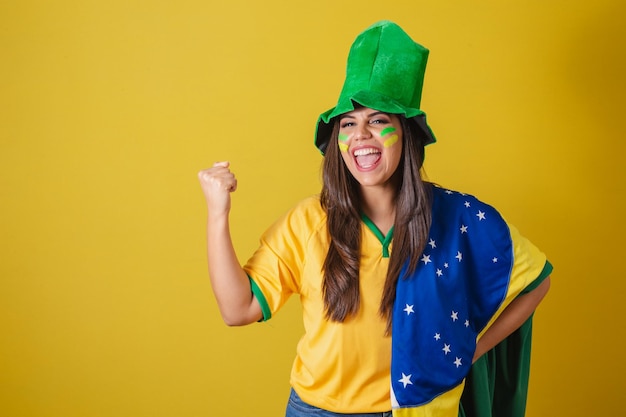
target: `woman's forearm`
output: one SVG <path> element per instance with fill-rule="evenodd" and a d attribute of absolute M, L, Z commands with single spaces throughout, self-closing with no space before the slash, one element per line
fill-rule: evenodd
<path fill-rule="evenodd" d="M 207 233 L 207 246 L 209 270 L 209 274 L 212 286 L 222 317 L 226 324 L 233 326 L 248 324 L 260 320 L 262 315 L 260 306 L 252 294 L 249 280 L 237 259 L 230 235 L 228 218 L 215 219 L 209 218 Z"/>
<path fill-rule="evenodd" d="M 478 341 L 473 361 L 474 362 L 484 354 L 490 350 L 516 330 L 530 317 L 537 307 L 548 291 L 550 286 L 550 277 L 547 277 L 539 286 L 530 292 L 520 296 L 511 302 Z"/>

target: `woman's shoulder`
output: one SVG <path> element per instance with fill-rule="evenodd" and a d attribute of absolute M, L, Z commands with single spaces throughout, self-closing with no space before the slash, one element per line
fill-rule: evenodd
<path fill-rule="evenodd" d="M 319 210 L 323 211 L 322 206 L 321 208 L 320 194 L 315 194 L 303 198 L 296 203 L 294 207 L 296 207 L 313 210 Z"/>
<path fill-rule="evenodd" d="M 325 212 L 321 204 L 320 195 L 316 194 L 304 198 L 295 203 L 288 211 L 288 213 L 301 214 L 299 215 L 319 217 L 325 216 Z"/>
<path fill-rule="evenodd" d="M 319 195 L 312 195 L 298 201 L 291 207 L 276 221 L 275 226 L 287 227 L 293 231 L 300 230 L 306 233 L 316 230 L 323 226 L 326 220 L 326 213 L 321 204 Z"/>
<path fill-rule="evenodd" d="M 439 185 L 433 184 L 432 190 L 433 196 L 433 214 L 440 214 L 446 213 L 450 215 L 455 215 L 461 217 L 474 217 L 479 220 L 484 220 L 487 214 L 500 218 L 502 217 L 498 210 L 490 204 L 472 194 L 448 188 L 443 187 Z"/>
<path fill-rule="evenodd" d="M 442 200 L 450 202 L 460 202 L 463 206 L 467 206 L 473 202 L 483 205 L 491 207 L 491 205 L 473 194 L 461 191 L 455 189 L 449 188 L 444 187 L 438 184 L 433 183 L 432 186 L 433 200 Z"/>

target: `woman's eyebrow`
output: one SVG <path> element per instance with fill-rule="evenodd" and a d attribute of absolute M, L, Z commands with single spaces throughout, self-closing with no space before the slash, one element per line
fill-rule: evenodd
<path fill-rule="evenodd" d="M 387 115 L 387 113 L 380 111 L 375 111 L 373 112 L 368 114 L 367 117 L 373 117 L 379 115 Z M 339 116 L 339 120 L 341 120 L 345 118 L 349 118 L 354 119 L 355 117 L 351 115 L 347 114 L 346 114 Z"/>

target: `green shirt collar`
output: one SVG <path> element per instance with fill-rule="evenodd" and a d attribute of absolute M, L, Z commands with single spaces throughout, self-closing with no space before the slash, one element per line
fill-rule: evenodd
<path fill-rule="evenodd" d="M 391 242 L 393 235 L 393 226 L 388 232 L 387 236 L 383 235 L 379 228 L 374 224 L 372 220 L 367 217 L 363 212 L 361 215 L 361 219 L 377 238 L 380 242 L 382 246 L 382 255 L 385 259 L 389 257 L 389 246 Z"/>

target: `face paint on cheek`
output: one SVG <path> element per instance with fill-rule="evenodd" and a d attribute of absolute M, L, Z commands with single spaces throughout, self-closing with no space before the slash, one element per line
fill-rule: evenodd
<path fill-rule="evenodd" d="M 344 152 L 347 152 L 349 147 L 345 142 L 348 140 L 348 135 L 343 133 L 340 133 L 338 136 L 338 141 L 339 149 Z"/>
<path fill-rule="evenodd" d="M 398 135 L 395 134 L 386 139 L 383 144 L 385 148 L 387 148 L 395 144 L 398 140 Z M 381 131 L 381 136 L 385 136 L 396 131 L 396 127 L 387 127 Z"/>
<path fill-rule="evenodd" d="M 398 135 L 392 135 L 389 139 L 385 140 L 383 144 L 385 148 L 387 148 L 392 146 L 399 140 Z"/>
<path fill-rule="evenodd" d="M 396 131 L 396 128 L 394 127 L 385 127 L 381 132 L 381 136 L 385 136 Z"/>

